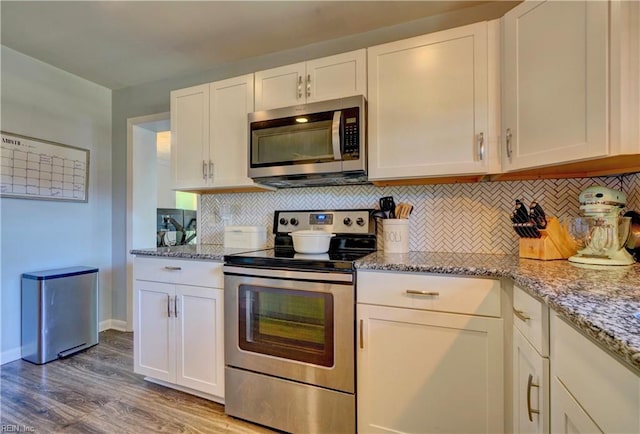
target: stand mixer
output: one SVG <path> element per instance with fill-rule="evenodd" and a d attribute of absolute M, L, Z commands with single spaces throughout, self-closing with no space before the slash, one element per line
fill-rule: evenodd
<path fill-rule="evenodd" d="M 578 244 L 584 247 L 567 260 L 575 263 L 605 265 L 629 265 L 634 263 L 634 259 L 624 247 L 628 236 L 630 221 L 630 217 L 620 217 L 620 212 L 626 205 L 626 196 L 623 192 L 600 186 L 591 186 L 580 193 L 579 198 L 582 217 L 574 219 L 568 229 Z"/>

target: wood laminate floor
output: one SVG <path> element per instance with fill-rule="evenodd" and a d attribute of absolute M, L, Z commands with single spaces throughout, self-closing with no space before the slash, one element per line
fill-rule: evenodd
<path fill-rule="evenodd" d="M 35 365 L 20 359 L 0 367 L 0 420 L 2 432 L 74 433 L 226 433 L 232 434 L 274 433 L 270 430 L 225 415 L 222 405 L 165 387 L 147 382 L 139 375 L 133 372 L 133 352 L 132 333 L 109 330 L 100 333 L 99 344 L 86 351 L 63 360 L 57 360 L 44 365 Z"/>

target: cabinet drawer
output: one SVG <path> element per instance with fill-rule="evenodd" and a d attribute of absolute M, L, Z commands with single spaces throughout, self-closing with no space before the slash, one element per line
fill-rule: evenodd
<path fill-rule="evenodd" d="M 517 286 L 514 286 L 513 317 L 513 324 L 543 357 L 549 357 L 549 309 L 543 302 L 533 297 Z"/>
<path fill-rule="evenodd" d="M 181 260 L 172 258 L 154 258 L 137 256 L 134 261 L 134 279 L 141 280 L 163 282 L 219 288 L 223 288 L 222 262 Z"/>
<path fill-rule="evenodd" d="M 418 273 L 386 272 L 364 270 L 357 272 L 357 302 L 361 303 L 466 314 L 500 317 L 500 302 L 501 290 L 499 280 L 435 275 Z"/>

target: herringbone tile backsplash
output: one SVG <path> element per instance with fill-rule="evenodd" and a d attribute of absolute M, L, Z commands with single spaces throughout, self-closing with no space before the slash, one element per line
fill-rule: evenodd
<path fill-rule="evenodd" d="M 628 196 L 627 209 L 640 210 L 640 173 L 621 177 L 613 177 L 457 184 L 390 187 L 376 187 L 367 185 L 289 189 L 278 190 L 273 192 L 230 194 L 202 195 L 201 202 L 202 215 L 199 224 L 200 243 L 222 244 L 224 224 L 220 214 L 221 209 L 229 209 L 232 215 L 230 225 L 263 225 L 267 227 L 268 239 L 272 244 L 273 211 L 285 209 L 322 209 L 375 208 L 380 197 L 392 195 L 396 202 L 409 202 L 415 206 L 410 219 L 410 250 L 415 251 L 508 254 L 518 253 L 518 238 L 511 226 L 510 217 L 516 197 L 528 204 L 533 200 L 539 201 L 548 215 L 557 217 L 576 216 L 579 212 L 578 194 L 585 188 L 592 185 L 602 185 L 624 191 Z M 382 248 L 382 237 L 378 236 L 379 248 Z"/>

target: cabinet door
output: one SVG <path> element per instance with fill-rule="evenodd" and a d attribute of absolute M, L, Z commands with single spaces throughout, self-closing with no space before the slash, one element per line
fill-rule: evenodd
<path fill-rule="evenodd" d="M 608 152 L 607 73 L 608 1 L 543 1 L 539 2 L 524 2 L 504 15 L 503 54 L 503 84 L 502 131 L 505 148 L 503 167 L 505 171 L 606 156 Z"/>
<path fill-rule="evenodd" d="M 247 114 L 253 111 L 253 98 L 254 94 L 253 81 L 253 74 L 246 75 L 216 82 L 210 84 L 210 109 L 211 113 L 210 134 L 213 185 L 221 187 L 233 187 L 253 184 L 252 180 L 247 177 L 248 157 L 248 149 Z"/>
<path fill-rule="evenodd" d="M 551 432 L 555 434 L 594 434 L 603 432 L 579 404 L 559 380 L 557 377 L 554 377 L 551 389 L 552 393 L 551 400 L 553 404 L 553 410 L 551 416 Z"/>
<path fill-rule="evenodd" d="M 176 334 L 177 358 L 176 383 L 191 388 L 224 398 L 224 365 L 223 342 L 223 291 L 219 289 L 180 285 L 176 285 Z"/>
<path fill-rule="evenodd" d="M 368 48 L 369 166 L 369 179 L 415 178 L 446 175 L 484 173 L 488 171 L 488 144 L 490 140 L 488 129 L 488 23 L 483 22 L 471 25 Z"/>
<path fill-rule="evenodd" d="M 306 103 L 356 95 L 366 95 L 367 90 L 366 79 L 366 50 L 362 49 L 306 62 L 306 76 L 304 80 L 305 87 Z"/>
<path fill-rule="evenodd" d="M 134 337 L 135 341 L 134 350 L 134 369 L 136 373 L 167 381 L 174 382 L 175 364 L 174 331 L 175 323 L 171 317 L 174 288 L 173 284 L 135 280 L 135 316 L 136 320 Z"/>
<path fill-rule="evenodd" d="M 208 182 L 209 146 L 209 84 L 171 91 L 171 160 L 174 188 L 196 188 L 206 186 Z"/>
<path fill-rule="evenodd" d="M 533 433 L 538 434 L 549 433 L 549 360 L 541 356 L 518 330 L 514 328 L 513 333 L 513 395 L 514 422 L 513 433 L 518 434 Z"/>
<path fill-rule="evenodd" d="M 291 106 L 305 102 L 305 62 L 284 66 L 255 73 L 255 110 L 258 111 L 274 108 Z"/>
<path fill-rule="evenodd" d="M 503 433 L 503 340 L 501 319 L 431 312 L 358 304 L 357 313 L 361 339 L 357 352 L 358 431 L 364 433 L 470 432 Z"/>

